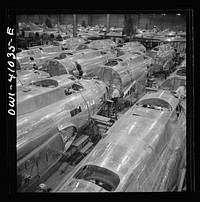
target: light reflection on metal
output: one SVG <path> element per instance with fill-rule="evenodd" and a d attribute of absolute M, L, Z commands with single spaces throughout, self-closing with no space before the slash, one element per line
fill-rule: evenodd
<path fill-rule="evenodd" d="M 100 99 L 104 99 L 107 92 L 106 90 L 106 86 L 103 82 L 94 80 L 85 80 L 81 79 L 79 80 L 75 79 L 71 80 L 69 75 L 59 76 L 51 77 L 50 80 L 39 80 L 29 85 L 31 90 L 28 92 L 24 92 L 18 89 L 17 98 L 17 144 L 16 142 L 17 150 L 17 162 L 18 174 L 29 171 L 23 167 L 27 160 L 36 156 L 39 155 L 39 162 L 45 165 L 44 168 L 39 168 L 39 172 L 42 172 L 49 169 L 57 159 L 52 162 L 47 163 L 43 162 L 42 157 L 44 152 L 49 155 L 49 159 L 54 158 L 52 152 L 48 153 L 48 150 L 55 146 L 54 154 L 61 153 L 69 147 L 76 135 L 76 130 L 84 126 L 89 121 L 89 114 L 94 114 L 102 103 L 100 103 Z M 49 87 L 40 87 L 36 84 L 42 84 L 42 81 L 45 85 L 49 85 L 53 81 L 57 82 L 59 86 Z M 65 94 L 66 90 L 73 85 L 78 89 L 71 94 Z M 65 144 L 61 138 L 63 133 L 67 133 L 67 137 L 71 137 Z M 73 112 L 78 106 L 79 111 Z M 35 173 L 34 175 L 38 175 L 40 173 Z"/>
<path fill-rule="evenodd" d="M 128 135 L 130 135 L 130 133 L 131 133 L 133 128 L 135 127 L 136 123 L 134 123 L 131 127 L 128 132 Z"/>
<path fill-rule="evenodd" d="M 150 51 L 148 52 L 150 53 L 146 54 L 154 59 L 154 64 L 152 69 L 152 73 L 155 72 L 161 71 L 162 70 L 166 70 L 172 68 L 172 59 L 174 58 L 175 52 L 174 48 L 169 44 L 165 44 L 157 46 Z"/>
<path fill-rule="evenodd" d="M 67 56 L 66 55 L 68 54 L 63 53 L 63 57 L 61 58 L 56 58 L 49 60 L 44 63 L 40 69 L 47 72 L 52 76 L 60 75 L 65 73 L 68 74 L 73 74 L 73 71 L 77 69 L 74 63 L 76 61 L 80 64 L 84 74 L 88 74 L 91 71 L 96 67 L 100 65 L 105 61 L 110 58 L 114 58 L 112 57 L 116 56 L 108 51 L 100 50 L 84 49 L 82 50 L 76 51 L 71 53 L 71 55 Z M 54 71 L 51 71 L 53 67 Z"/>
<path fill-rule="evenodd" d="M 180 113 L 181 119 L 173 119 L 176 115 L 176 109 L 179 104 L 179 100 L 172 95 L 167 91 L 159 91 L 155 93 L 150 93 L 145 96 L 135 105 L 126 112 L 107 132 L 107 136 L 99 142 L 92 152 L 85 158 L 71 174 L 69 178 L 63 179 L 60 185 L 55 190 L 55 192 L 78 192 L 81 190 L 77 187 L 71 187 L 69 182 L 73 181 L 76 185 L 80 179 L 77 179 L 73 176 L 85 165 L 94 165 L 108 169 L 118 175 L 120 179 L 120 182 L 114 191 L 118 192 L 129 191 L 167 191 L 172 188 L 170 183 L 166 183 L 166 178 L 172 182 L 174 175 L 168 172 L 169 169 L 178 169 L 181 162 L 180 158 L 179 158 L 174 155 L 179 149 L 179 156 L 183 155 L 181 148 L 184 144 L 185 132 L 185 124 L 182 125 L 186 120 L 184 113 Z M 158 109 L 148 108 L 148 106 L 140 106 L 140 103 L 145 103 L 146 98 L 150 106 L 153 102 L 155 105 L 155 100 L 158 99 L 157 105 L 161 105 L 164 110 Z M 130 134 L 124 133 L 123 129 L 129 118 L 132 118 L 128 125 Z M 90 186 L 97 186 L 83 179 L 80 180 L 85 185 L 90 183 Z M 177 165 L 170 163 L 170 159 L 173 155 L 173 160 L 177 159 Z M 89 191 L 88 186 L 82 186 L 85 188 L 80 191 Z M 170 112 L 167 105 L 163 105 L 166 101 L 171 107 Z M 161 188 L 158 183 L 162 181 L 164 178 Z M 180 127 L 183 132 L 181 135 L 179 131 Z M 134 129 L 138 126 L 138 132 Z M 103 174 L 101 178 L 104 183 Z M 170 129 L 173 124 L 174 129 Z"/>
<path fill-rule="evenodd" d="M 37 70 L 18 70 L 17 73 L 17 77 L 20 81 L 20 83 L 17 83 L 17 87 L 21 86 L 25 84 L 28 84 L 37 80 L 38 80 L 50 77 L 51 76 L 47 73 L 43 71 Z"/>
<path fill-rule="evenodd" d="M 128 54 L 120 56 L 116 58 L 109 59 L 105 64 L 98 67 L 97 67 L 90 72 L 89 75 L 91 77 L 98 75 L 98 79 L 102 80 L 103 81 L 111 88 L 109 88 L 109 92 L 111 95 L 113 90 L 115 85 L 122 94 L 133 82 L 133 81 L 137 81 L 140 77 L 144 76 L 147 70 L 147 67 L 151 66 L 153 62 L 151 58 L 145 57 L 145 56 L 141 54 L 136 53 L 134 54 Z"/>

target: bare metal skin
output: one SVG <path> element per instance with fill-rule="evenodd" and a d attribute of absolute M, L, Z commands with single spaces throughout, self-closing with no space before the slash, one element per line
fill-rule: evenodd
<path fill-rule="evenodd" d="M 43 80 L 37 81 L 33 85 L 28 85 L 23 89 L 18 89 L 17 96 L 17 160 L 18 174 L 30 174 L 32 178 L 44 172 L 58 160 L 64 149 L 67 149 L 76 137 L 76 131 L 88 123 L 89 117 L 95 113 L 102 103 L 102 100 L 106 98 L 107 94 L 106 86 L 103 82 L 94 80 L 84 80 L 82 79 L 78 80 L 71 76 L 67 75 L 62 75 L 44 79 L 46 85 L 54 84 L 54 86 L 43 87 L 39 86 Z M 71 92 L 69 88 L 74 85 L 76 84 L 74 88 L 79 88 L 79 90 Z M 27 167 L 27 163 L 31 165 Z"/>
<path fill-rule="evenodd" d="M 93 150 L 83 161 L 78 164 L 77 168 L 68 175 L 62 181 L 52 192 L 103 192 L 112 191 L 116 192 L 165 191 L 170 191 L 176 182 L 181 161 L 184 156 L 186 125 L 185 108 L 182 106 L 182 111 L 177 118 L 176 109 L 180 101 L 167 91 L 159 91 L 155 93 L 148 93 L 143 97 L 118 120 L 107 132 L 107 136 L 99 142 Z M 80 171 L 87 166 L 85 171 Z M 83 173 L 87 171 L 87 175 Z"/>

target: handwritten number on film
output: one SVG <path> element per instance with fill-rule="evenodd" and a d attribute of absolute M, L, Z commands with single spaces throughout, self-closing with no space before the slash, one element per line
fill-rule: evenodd
<path fill-rule="evenodd" d="M 12 41 L 12 37 L 8 43 L 8 50 L 11 51 L 7 53 L 8 63 L 7 61 L 8 65 L 8 68 L 6 69 L 8 69 L 10 73 L 8 73 L 9 78 L 8 79 L 9 83 L 10 81 L 10 90 L 12 90 L 12 81 L 16 78 L 13 73 L 15 73 L 15 68 L 14 70 L 15 65 L 14 61 L 16 58 L 14 52 L 15 52 L 15 48 L 12 44 L 11 46 Z M 15 115 L 15 113 L 14 109 L 12 109 L 15 105 L 15 100 L 13 96 L 15 96 L 15 93 L 8 92 L 10 93 L 8 93 L 9 97 L 9 106 L 12 108 L 8 109 L 8 113 L 11 115 Z M 7 34 L 11 36 L 11 37 L 14 36 L 14 29 L 7 27 Z"/>

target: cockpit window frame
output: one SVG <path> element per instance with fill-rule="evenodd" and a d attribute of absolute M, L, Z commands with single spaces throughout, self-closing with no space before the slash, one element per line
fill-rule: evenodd
<path fill-rule="evenodd" d="M 152 51 L 156 51 L 156 52 L 160 51 L 160 49 L 156 47 L 152 49 Z"/>
<path fill-rule="evenodd" d="M 58 81 L 54 80 L 55 79 L 51 79 L 47 78 L 49 79 L 45 79 L 37 81 L 32 82 L 29 84 L 37 87 L 41 87 L 48 88 L 54 87 L 54 88 L 59 86 L 59 85 Z"/>
<path fill-rule="evenodd" d="M 64 85 L 64 90 L 65 96 L 69 96 L 75 93 L 81 92 L 81 91 L 85 90 L 84 86 L 81 84 L 76 82 L 72 82 L 74 83 L 69 84 L 65 86 Z M 80 87 L 79 89 L 75 89 L 73 85 L 76 85 Z"/>
<path fill-rule="evenodd" d="M 147 98 L 149 99 L 145 99 L 140 101 L 135 105 L 147 108 L 159 110 L 163 110 L 164 108 L 170 111 L 172 111 L 172 106 L 166 101 L 162 99 L 156 98 Z M 157 101 L 157 103 L 154 102 Z M 160 103 L 159 105 L 157 104 Z"/>
<path fill-rule="evenodd" d="M 103 188 L 107 191 L 115 191 L 120 182 L 120 179 L 118 175 L 112 171 L 106 168 L 95 165 L 84 165 L 86 166 L 82 166 L 74 175 L 73 178 L 75 179 L 79 179 L 88 181 L 92 183 L 94 183 Z"/>
<path fill-rule="evenodd" d="M 108 61 L 103 65 L 111 67 L 118 65 L 120 63 L 116 60 L 112 60 L 110 61 L 111 60 Z"/>

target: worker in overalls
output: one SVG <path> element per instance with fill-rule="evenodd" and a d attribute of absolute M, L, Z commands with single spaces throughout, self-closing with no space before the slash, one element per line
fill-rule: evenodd
<path fill-rule="evenodd" d="M 120 96 L 120 92 L 119 91 L 116 87 L 117 86 L 113 86 L 114 90 L 111 96 L 111 98 L 114 102 L 115 114 L 115 118 L 117 121 L 117 112 L 118 104 L 118 100 Z"/>

